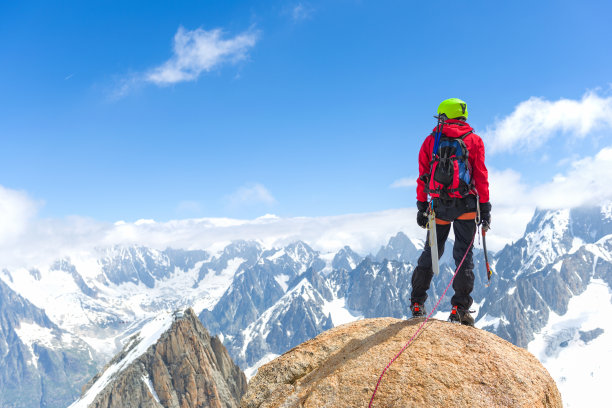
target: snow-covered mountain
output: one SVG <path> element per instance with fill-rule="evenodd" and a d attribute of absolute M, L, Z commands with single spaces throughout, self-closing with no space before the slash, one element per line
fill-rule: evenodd
<path fill-rule="evenodd" d="M 235 361 L 246 370 L 247 375 L 252 375 L 258 366 L 327 329 L 363 317 L 391 316 L 400 318 L 409 316 L 410 277 L 416 261 L 406 261 L 407 254 L 418 256 L 417 245 L 422 247 L 422 242 L 416 241 L 416 246 L 404 233 L 399 233 L 390 239 L 389 244 L 380 249 L 377 256 L 362 257 L 347 247 L 342 248 L 329 262 L 323 261 L 324 256 L 300 241 L 284 249 L 264 251 L 256 264 L 251 267 L 242 268 L 214 308 L 203 310 L 199 317 L 213 333 L 220 335 Z M 432 307 L 436 296 L 443 291 L 454 270 L 450 247 L 442 259 L 442 271 L 439 278 L 434 281 L 432 290 L 434 294 L 427 304 Z M 280 254 L 295 253 L 294 247 L 301 247 L 301 262 L 295 263 L 296 255 L 281 261 Z M 482 257 L 477 250 L 476 263 Z M 450 312 L 450 305 L 445 305 L 446 312 Z"/>
<path fill-rule="evenodd" d="M 101 250 L 94 254 L 77 254 L 46 265 L 0 272 L 0 280 L 6 287 L 46 314 L 51 324 L 80 340 L 91 349 L 94 361 L 108 361 L 145 322 L 168 310 L 193 307 L 206 327 L 221 339 L 232 357 L 250 376 L 258 366 L 328 328 L 363 317 L 391 316 L 400 318 L 409 316 L 410 277 L 423 243 L 420 237 L 409 237 L 400 232 L 374 255 L 359 255 L 348 246 L 335 253 L 315 250 L 302 240 L 280 248 L 268 248 L 254 241 L 235 241 L 214 255 L 204 251 L 170 250 L 160 251 L 142 247 L 117 247 Z M 473 295 L 477 312 L 477 325 L 534 352 L 551 370 L 565 396 L 578 384 L 574 374 L 554 370 L 561 358 L 571 359 L 575 350 L 597 350 L 612 355 L 602 344 L 611 344 L 609 327 L 597 321 L 603 316 L 585 309 L 585 294 L 596 293 L 599 308 L 611 308 L 610 289 L 612 283 L 612 207 L 549 211 L 537 210 L 523 238 L 490 256 L 495 272 L 492 285 L 486 288 L 483 255 L 478 245 L 474 255 L 476 280 Z M 430 311 L 453 274 L 452 242 L 448 242 L 441 263 L 441 273 L 434 278 L 427 305 Z M 612 365 L 600 364 L 592 370 L 592 378 L 612 379 L 604 367 Z M 449 300 L 441 302 L 436 318 L 446 318 L 450 309 Z M 7 336 L 20 337 L 14 325 L 2 332 Z"/>
<path fill-rule="evenodd" d="M 0 353 L 2 357 L 0 364 L 0 407 L 66 406 L 80 394 L 80 386 L 97 371 L 96 360 L 90 347 L 76 336 L 62 329 L 50 320 L 46 313 L 13 291 L 10 287 L 0 280 Z"/>
<path fill-rule="evenodd" d="M 46 318 L 14 318 L 2 326 L 1 338 L 6 337 L 8 343 L 0 340 L 0 349 L 7 358 L 3 359 L 0 381 L 6 380 L 8 392 L 2 392 L 2 397 L 14 404 L 20 404 L 25 399 L 20 392 L 31 385 L 39 389 L 28 403 L 14 406 L 31 407 L 35 406 L 64 407 L 80 394 L 80 389 L 97 370 L 122 348 L 126 341 L 149 320 L 168 310 L 183 309 L 190 306 L 202 308 L 214 305 L 229 286 L 237 269 L 248 256 L 241 253 L 241 242 L 227 247 L 225 252 L 213 257 L 203 251 L 164 250 L 160 251 L 142 247 L 118 247 L 101 250 L 94 254 L 76 254 L 72 257 L 58 260 L 48 265 L 39 265 L 28 269 L 0 270 L 0 284 L 20 299 L 31 309 L 40 311 Z M 47 385 L 38 378 L 45 378 L 47 365 L 31 363 L 44 360 L 36 354 L 44 345 L 67 354 L 83 349 L 85 353 L 76 364 L 66 357 L 62 358 L 68 369 L 82 374 L 77 378 L 72 372 L 70 380 Z M 25 308 L 0 299 L 0 313 L 11 316 Z M 65 399 L 49 401 L 57 393 L 63 393 Z M 14 359 L 23 360 L 22 365 L 8 364 Z M 61 374 L 48 374 L 52 379 Z M 5 344 L 10 344 L 7 352 Z"/>
<path fill-rule="evenodd" d="M 484 291 L 477 326 L 493 332 L 533 352 L 551 372 L 563 395 L 566 407 L 602 406 L 605 387 L 612 379 L 612 328 L 609 317 L 612 310 L 612 218 L 609 205 L 602 208 L 583 208 L 570 210 L 536 211 L 522 239 L 500 251 L 494 258 L 497 275 L 494 285 Z"/>

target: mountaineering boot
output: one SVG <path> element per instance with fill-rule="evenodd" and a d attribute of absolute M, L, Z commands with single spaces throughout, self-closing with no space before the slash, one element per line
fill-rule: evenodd
<path fill-rule="evenodd" d="M 473 317 L 471 315 L 469 310 L 460 310 L 457 306 L 453 306 L 450 315 L 448 319 L 451 322 L 456 323 L 460 323 L 464 325 L 471 326 L 473 327 L 475 322 Z"/>
<path fill-rule="evenodd" d="M 412 318 L 419 317 L 424 317 L 426 313 L 425 306 L 422 304 L 416 302 L 411 305 Z"/>

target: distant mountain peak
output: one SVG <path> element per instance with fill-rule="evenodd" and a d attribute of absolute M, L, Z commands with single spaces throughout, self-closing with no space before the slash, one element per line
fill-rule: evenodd
<path fill-rule="evenodd" d="M 376 256 L 375 259 L 382 262 L 385 259 L 406 262 L 413 262 L 418 255 L 419 251 L 410 238 L 402 232 L 398 232 L 396 235 L 390 238 L 387 245 L 381 247 Z"/>
<path fill-rule="evenodd" d="M 537 209 L 526 228 L 524 239 L 526 253 L 522 265 L 522 270 L 540 270 L 560 256 L 574 252 L 585 243 L 594 243 L 603 237 L 612 233 L 612 219 L 606 216 L 609 206 L 587 206 L 571 209 L 556 209 L 552 210 L 542 209 Z"/>
<path fill-rule="evenodd" d="M 312 259 L 316 255 L 316 251 L 315 251 L 307 244 L 300 240 L 292 243 L 288 245 L 285 249 L 287 253 L 293 260 L 297 262 L 304 261 L 308 261 Z"/>
<path fill-rule="evenodd" d="M 350 271 L 356 268 L 363 258 L 348 246 L 345 246 L 337 252 L 332 261 L 332 268 L 337 270 L 342 269 Z"/>
<path fill-rule="evenodd" d="M 527 246 L 525 267 L 527 268 L 533 265 L 536 269 L 540 269 L 551 262 L 557 257 L 570 251 L 573 241 L 570 230 L 570 210 L 536 210 L 534 216 L 528 225 L 526 230 L 525 239 Z"/>
<path fill-rule="evenodd" d="M 245 252 L 254 250 L 259 251 L 261 250 L 261 245 L 258 241 L 242 240 L 235 240 L 225 247 L 222 254 L 232 255 L 239 254 Z"/>

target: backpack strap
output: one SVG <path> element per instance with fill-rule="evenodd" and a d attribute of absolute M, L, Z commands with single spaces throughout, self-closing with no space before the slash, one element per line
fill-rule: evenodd
<path fill-rule="evenodd" d="M 470 130 L 460 137 L 461 141 L 462 141 L 465 148 L 466 154 L 466 158 L 465 162 L 471 178 L 469 186 L 468 186 L 470 190 L 473 189 L 474 185 L 473 174 L 472 169 L 470 163 L 467 159 L 469 156 L 469 151 L 465 145 L 464 140 L 465 137 L 473 133 L 473 130 Z"/>
<path fill-rule="evenodd" d="M 471 130 L 469 131 L 463 135 L 461 136 L 460 137 L 461 141 L 462 140 L 467 136 L 468 136 L 468 135 L 473 133 L 473 130 Z"/>

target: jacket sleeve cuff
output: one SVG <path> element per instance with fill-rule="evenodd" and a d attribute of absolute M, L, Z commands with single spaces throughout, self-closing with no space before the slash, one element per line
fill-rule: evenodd
<path fill-rule="evenodd" d="M 417 201 L 417 209 L 421 212 L 426 212 L 428 207 L 428 203 L 425 201 Z"/>
<path fill-rule="evenodd" d="M 490 213 L 491 211 L 492 206 L 491 206 L 490 202 L 486 202 L 484 203 L 480 203 L 480 210 L 481 212 Z"/>

